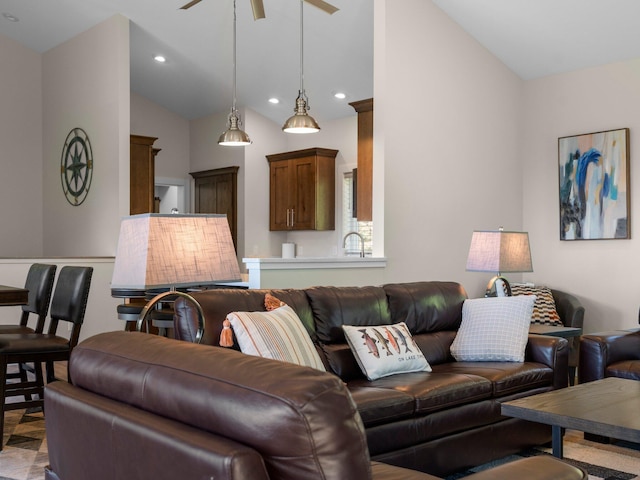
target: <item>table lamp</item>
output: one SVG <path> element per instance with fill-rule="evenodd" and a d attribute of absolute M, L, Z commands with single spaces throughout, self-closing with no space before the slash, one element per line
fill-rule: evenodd
<path fill-rule="evenodd" d="M 198 312 L 198 333 L 195 341 L 199 342 L 204 331 L 204 317 L 201 306 L 192 296 L 176 289 L 180 287 L 188 287 L 212 285 L 219 282 L 236 281 L 240 280 L 240 273 L 236 255 L 226 215 L 202 214 L 140 214 L 122 218 L 112 281 L 112 289 L 146 290 L 157 288 L 170 288 L 149 301 L 140 314 L 136 329 L 140 331 L 150 310 L 167 296 L 182 296 L 194 303 Z"/>
<path fill-rule="evenodd" d="M 498 231 L 473 231 L 466 267 L 466 271 L 496 272 L 496 275 L 488 282 L 485 296 L 502 296 L 498 290 L 502 285 L 506 296 L 511 296 L 511 288 L 503 273 L 524 272 L 533 272 L 532 263 L 528 236 L 527 232 L 504 231 L 501 226 Z"/>

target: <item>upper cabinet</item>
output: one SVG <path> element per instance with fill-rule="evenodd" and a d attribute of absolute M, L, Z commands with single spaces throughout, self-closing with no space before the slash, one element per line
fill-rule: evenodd
<path fill-rule="evenodd" d="M 356 202 L 357 208 L 356 217 L 358 221 L 372 221 L 372 190 L 373 168 L 373 98 L 350 103 L 358 114 L 358 148 L 357 171 L 357 179 Z"/>
<path fill-rule="evenodd" d="M 266 156 L 270 166 L 270 231 L 290 230 L 335 230 L 335 157 L 339 151 L 322 148 L 310 148 L 306 149 L 276 154 Z"/>
<path fill-rule="evenodd" d="M 152 137 L 136 135 L 130 135 L 130 214 L 151 213 L 155 210 L 154 192 L 155 186 L 155 157 L 160 150 L 152 147 L 158 137 Z"/>

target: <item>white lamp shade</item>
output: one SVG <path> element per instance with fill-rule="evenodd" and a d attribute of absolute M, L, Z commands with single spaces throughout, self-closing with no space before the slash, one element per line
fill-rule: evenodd
<path fill-rule="evenodd" d="M 528 236 L 528 232 L 492 231 L 474 231 L 472 236 L 471 245 L 469 250 L 466 271 L 494 272 L 498 273 L 513 272 L 533 272 L 532 263 Z"/>
<path fill-rule="evenodd" d="M 236 255 L 226 215 L 178 214 L 143 214 L 126 217 L 122 220 L 112 280 L 111 289 L 137 289 L 144 290 L 163 287 L 180 287 L 212 284 L 217 282 L 236 281 L 240 280 L 240 273 Z"/>

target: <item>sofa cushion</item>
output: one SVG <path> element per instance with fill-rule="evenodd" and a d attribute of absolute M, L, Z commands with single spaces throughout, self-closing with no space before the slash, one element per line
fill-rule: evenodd
<path fill-rule="evenodd" d="M 418 334 L 414 334 L 412 338 L 416 343 L 425 356 L 430 365 L 452 362 L 455 361 L 451 355 L 450 348 L 457 332 L 455 331 L 441 331 L 439 332 L 435 332 Z"/>
<path fill-rule="evenodd" d="M 432 367 L 434 372 L 440 374 L 472 375 L 484 378 L 491 382 L 492 388 L 492 396 L 496 398 L 523 392 L 531 392 L 536 389 L 551 389 L 553 385 L 553 370 L 549 367 L 540 363 L 528 362 L 451 362 Z"/>
<path fill-rule="evenodd" d="M 297 315 L 291 307 L 285 305 L 268 312 L 231 312 L 227 317 L 232 327 L 233 331 L 243 353 L 311 367 L 324 371 L 324 366 L 308 334 Z"/>
<path fill-rule="evenodd" d="M 440 480 L 439 478 L 425 473 L 379 462 L 371 462 L 372 478 L 374 480 Z"/>
<path fill-rule="evenodd" d="M 554 298 L 551 289 L 545 286 L 535 286 L 527 284 L 511 284 L 512 296 L 527 295 L 535 295 L 536 297 L 533 308 L 531 323 L 542 324 L 556 326 L 564 326 L 557 311 Z"/>
<path fill-rule="evenodd" d="M 390 325 L 392 322 L 386 295 L 384 290 L 380 287 L 369 286 L 367 287 L 313 287 L 305 290 L 314 316 L 317 338 L 324 343 L 345 343 L 345 338 L 341 325 L 369 326 L 382 325 Z M 274 293 L 279 299 L 285 299 Z"/>
<path fill-rule="evenodd" d="M 348 344 L 323 344 L 319 345 L 322 353 L 330 370 L 337 375 L 344 381 L 356 379 L 365 378 L 363 373 L 354 356 Z"/>
<path fill-rule="evenodd" d="M 610 377 L 616 377 L 634 380 L 640 380 L 640 360 L 632 359 L 611 363 L 605 367 L 605 376 Z"/>
<path fill-rule="evenodd" d="M 404 321 L 410 330 L 414 334 L 446 330 L 457 330 L 461 321 L 463 303 L 467 296 L 466 292 L 460 284 L 453 282 L 444 282 L 431 281 L 423 282 L 388 284 L 382 286 L 387 295 L 392 319 L 396 322 Z"/>
<path fill-rule="evenodd" d="M 410 394 L 394 389 L 372 387 L 368 381 L 363 380 L 348 383 L 349 390 L 356 404 L 365 427 L 392 422 L 402 419 L 413 418 L 415 410 L 415 398 Z"/>
<path fill-rule="evenodd" d="M 371 387 L 395 390 L 414 397 L 414 414 L 425 414 L 430 412 L 448 409 L 455 406 L 474 402 L 492 397 L 493 391 L 492 382 L 484 377 L 467 374 L 462 374 L 415 372 L 386 377 L 367 383 Z M 364 381 L 349 382 L 349 387 L 364 386 Z"/>
<path fill-rule="evenodd" d="M 403 322 L 392 325 L 366 327 L 343 325 L 343 329 L 348 343 L 358 363 L 368 379 L 373 380 L 394 374 L 421 371 L 431 371 L 431 368 L 420 350 L 413 340 L 405 324 Z"/>
<path fill-rule="evenodd" d="M 462 323 L 451 346 L 451 352 L 456 361 L 494 361 L 523 362 L 535 296 L 521 296 L 517 297 L 501 297 L 469 299 L 464 301 L 462 316 Z"/>

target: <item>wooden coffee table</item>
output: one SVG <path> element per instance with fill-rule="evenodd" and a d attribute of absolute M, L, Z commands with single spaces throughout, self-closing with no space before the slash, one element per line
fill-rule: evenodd
<path fill-rule="evenodd" d="M 502 403 L 500 411 L 503 415 L 551 425 L 552 429 L 552 443 L 553 455 L 559 458 L 563 456 L 562 434 L 564 428 L 567 428 L 633 442 L 640 442 L 640 381 L 612 377 L 552 391 Z"/>

